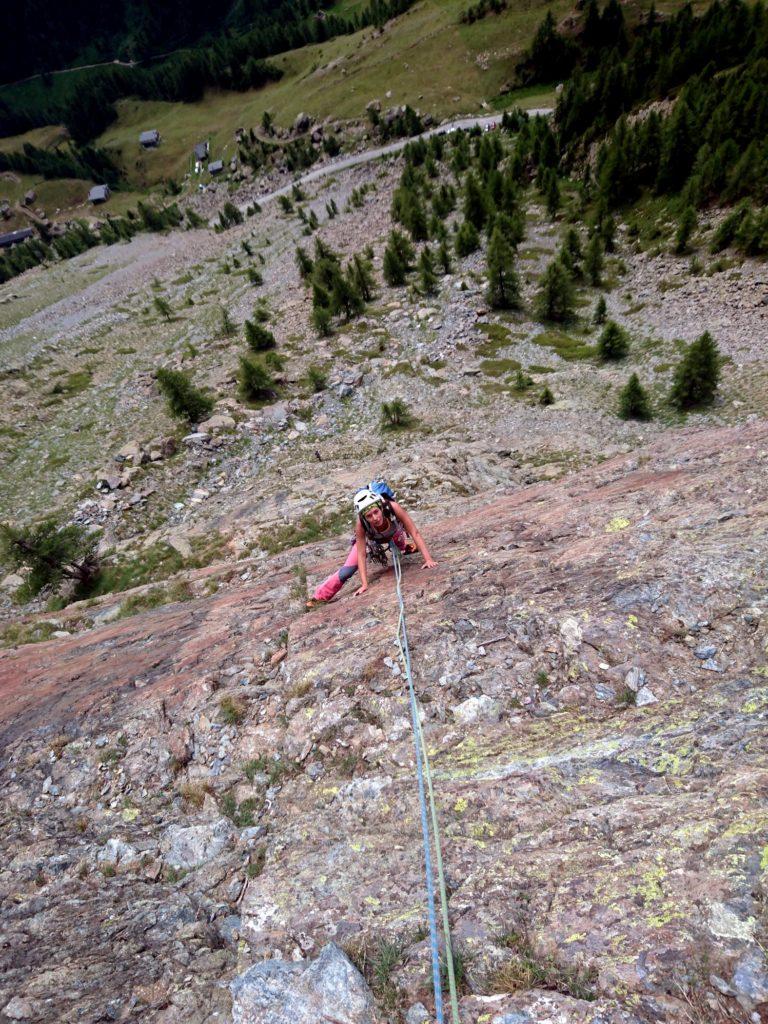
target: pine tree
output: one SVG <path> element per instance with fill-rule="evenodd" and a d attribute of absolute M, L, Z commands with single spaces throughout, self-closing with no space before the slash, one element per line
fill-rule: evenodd
<path fill-rule="evenodd" d="M 546 205 L 548 216 L 554 220 L 561 206 L 561 198 L 560 189 L 556 172 L 552 170 L 548 172 L 548 179 L 546 185 Z"/>
<path fill-rule="evenodd" d="M 225 307 L 221 307 L 220 315 L 221 321 L 221 332 L 224 337 L 232 337 L 236 332 L 237 328 L 228 311 Z"/>
<path fill-rule="evenodd" d="M 598 355 L 602 361 L 615 361 L 625 358 L 629 350 L 629 338 L 626 332 L 615 321 L 607 321 L 598 341 Z"/>
<path fill-rule="evenodd" d="M 348 266 L 348 272 L 355 286 L 365 302 L 369 302 L 374 298 L 375 281 L 373 275 L 372 264 L 371 260 L 356 253 Z"/>
<path fill-rule="evenodd" d="M 652 416 L 647 394 L 640 384 L 637 374 L 633 373 L 620 393 L 618 415 L 623 420 L 632 419 L 644 421 L 649 420 Z"/>
<path fill-rule="evenodd" d="M 450 274 L 452 270 L 452 264 L 449 250 L 445 238 L 441 242 L 438 252 L 438 261 L 445 275 Z"/>
<path fill-rule="evenodd" d="M 99 563 L 96 551 L 98 537 L 80 524 L 69 524 L 61 528 L 54 519 L 49 518 L 32 527 L 20 528 L 7 523 L 0 525 L 0 555 L 14 568 L 27 568 L 29 572 L 19 597 L 27 599 L 34 596 L 46 587 L 55 589 L 65 580 L 73 581 L 81 592 L 86 592 L 99 575 Z"/>
<path fill-rule="evenodd" d="M 581 262 L 583 258 L 583 253 L 578 232 L 574 227 L 570 227 L 566 233 L 562 249 L 563 253 L 567 255 L 568 262 L 572 275 L 576 278 L 580 278 L 582 274 Z"/>
<path fill-rule="evenodd" d="M 593 322 L 597 327 L 605 323 L 607 314 L 607 306 L 606 301 L 603 295 L 600 295 L 597 301 L 593 315 Z"/>
<path fill-rule="evenodd" d="M 502 212 L 497 215 L 495 219 L 494 227 L 498 226 L 502 232 L 507 242 L 513 249 L 517 249 L 519 245 L 523 240 L 525 236 L 525 222 L 524 215 L 521 210 L 517 210 L 510 214 Z"/>
<path fill-rule="evenodd" d="M 515 262 L 514 251 L 508 243 L 500 227 L 496 226 L 491 237 L 487 254 L 487 271 L 488 285 L 486 296 L 489 303 L 493 308 L 509 309 L 520 307 L 520 285 L 518 276 L 515 270 Z"/>
<path fill-rule="evenodd" d="M 555 400 L 554 396 L 549 387 L 546 385 L 540 394 L 538 401 L 539 405 L 546 407 L 554 404 Z"/>
<path fill-rule="evenodd" d="M 392 230 L 389 235 L 383 258 L 383 275 L 387 284 L 394 287 L 404 284 L 408 273 L 412 270 L 415 253 L 412 245 L 405 235 L 396 230 Z"/>
<path fill-rule="evenodd" d="M 694 342 L 690 345 L 675 372 L 670 399 L 673 405 L 681 411 L 709 405 L 713 402 L 721 373 L 720 358 L 717 346 L 709 332 L 705 332 Z"/>
<path fill-rule="evenodd" d="M 244 325 L 247 344 L 253 352 L 262 352 L 276 348 L 276 341 L 273 333 L 259 323 L 256 323 L 246 320 Z"/>
<path fill-rule="evenodd" d="M 487 201 L 483 191 L 474 173 L 470 171 L 466 177 L 465 186 L 465 194 L 463 210 L 465 221 L 469 223 L 478 231 L 482 230 L 488 216 Z"/>
<path fill-rule="evenodd" d="M 542 278 L 539 291 L 535 301 L 535 310 L 538 318 L 545 321 L 565 322 L 573 316 L 575 303 L 575 290 L 568 271 L 559 260 L 553 260 L 549 265 Z"/>
<path fill-rule="evenodd" d="M 387 284 L 392 287 L 402 286 L 405 283 L 407 274 L 406 269 L 399 255 L 395 249 L 388 245 L 385 250 L 383 258 L 382 270 L 384 279 Z"/>
<path fill-rule="evenodd" d="M 419 272 L 420 288 L 423 295 L 433 295 L 437 290 L 437 277 L 435 272 L 433 256 L 431 251 L 427 245 L 421 252 L 419 260 Z"/>
<path fill-rule="evenodd" d="M 168 321 L 170 321 L 172 317 L 172 309 L 169 302 L 160 296 L 154 296 L 153 303 L 157 311 Z"/>
<path fill-rule="evenodd" d="M 274 380 L 266 368 L 258 359 L 248 356 L 240 356 L 238 379 L 241 397 L 246 401 L 254 402 L 267 400 L 274 395 Z"/>
<path fill-rule="evenodd" d="M 214 401 L 193 385 L 187 375 L 180 371 L 166 368 L 159 368 L 156 375 L 159 387 L 165 396 L 171 413 L 180 418 L 185 418 L 191 423 L 197 423 L 203 420 L 212 412 Z"/>
<path fill-rule="evenodd" d="M 584 269 L 588 282 L 595 287 L 599 287 L 602 282 L 602 273 L 604 261 L 603 254 L 603 245 L 599 234 L 595 232 L 589 242 L 587 248 L 584 260 Z"/>
<path fill-rule="evenodd" d="M 384 401 L 381 405 L 381 423 L 382 429 L 389 431 L 404 429 L 412 425 L 415 420 L 407 404 L 401 399 L 396 398 L 388 402 Z"/>
<path fill-rule="evenodd" d="M 519 392 L 526 392 L 533 384 L 533 379 L 521 369 L 517 369 L 515 377 L 515 390 Z"/>
<path fill-rule="evenodd" d="M 456 235 L 455 241 L 455 245 L 457 256 L 462 257 L 466 257 L 479 248 L 480 242 L 479 236 L 477 231 L 473 224 L 469 221 L 465 220 L 461 225 Z"/>
<path fill-rule="evenodd" d="M 331 293 L 331 311 L 336 314 L 343 313 L 347 321 L 359 314 L 365 308 L 365 302 L 350 273 L 344 274 L 339 273 L 334 281 Z"/>
<path fill-rule="evenodd" d="M 698 141 L 696 137 L 694 120 L 689 107 L 685 100 L 680 100 L 675 106 L 674 112 L 664 123 L 662 135 L 662 149 L 658 173 L 655 186 L 658 193 L 676 192 L 681 188 L 691 171 L 698 147 Z"/>
<path fill-rule="evenodd" d="M 685 254 L 688 248 L 688 244 L 690 237 L 696 226 L 697 220 L 695 211 L 691 205 L 685 207 L 682 213 L 675 239 L 675 252 L 678 254 Z"/>
<path fill-rule="evenodd" d="M 329 337 L 332 333 L 332 317 L 330 311 L 327 307 L 319 306 L 314 306 L 311 316 L 312 324 L 320 337 Z"/>
<path fill-rule="evenodd" d="M 419 195 L 415 190 L 409 190 L 407 203 L 403 213 L 403 223 L 414 241 L 425 241 L 428 236 L 427 220 L 425 211 Z"/>

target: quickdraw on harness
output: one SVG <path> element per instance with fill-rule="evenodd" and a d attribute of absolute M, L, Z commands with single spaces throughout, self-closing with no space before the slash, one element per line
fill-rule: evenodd
<path fill-rule="evenodd" d="M 402 577 L 400 554 L 395 544 L 390 540 L 399 608 L 399 619 L 396 639 L 408 687 L 414 739 L 424 854 L 434 993 L 437 1024 L 444 1024 L 443 997 L 435 893 L 435 880 L 432 862 L 433 851 L 440 899 L 444 946 L 444 960 L 446 968 L 452 1024 L 460 1024 L 457 992 L 448 911 L 447 893 L 444 874 L 438 820 L 427 749 L 420 720 L 419 707 L 412 675 L 411 658 L 407 634 L 406 615 L 401 583 Z"/>

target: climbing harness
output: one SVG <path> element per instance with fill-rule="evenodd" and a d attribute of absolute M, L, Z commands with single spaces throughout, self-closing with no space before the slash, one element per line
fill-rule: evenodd
<path fill-rule="evenodd" d="M 407 633 L 406 615 L 401 583 L 402 577 L 400 553 L 394 543 L 390 541 L 399 607 L 399 618 L 396 639 L 408 686 L 414 740 L 424 853 L 434 992 L 437 1024 L 444 1024 L 443 1002 L 432 855 L 433 847 L 441 907 L 441 913 L 444 941 L 444 954 L 448 984 L 452 1024 L 460 1024 L 460 1020 L 451 941 L 446 888 L 443 866 L 437 812 L 427 749 L 420 720 L 419 707 L 412 676 L 411 659 Z"/>

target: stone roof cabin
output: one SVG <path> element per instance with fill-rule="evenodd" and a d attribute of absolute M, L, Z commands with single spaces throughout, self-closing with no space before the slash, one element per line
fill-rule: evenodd
<path fill-rule="evenodd" d="M 140 145 L 145 148 L 151 148 L 157 146 L 160 140 L 160 134 L 158 130 L 154 129 L 141 132 L 139 139 Z"/>
<path fill-rule="evenodd" d="M 208 171 L 211 175 L 215 175 L 221 173 L 224 167 L 222 160 L 217 160 L 208 164 Z"/>
<path fill-rule="evenodd" d="M 34 236 L 34 231 L 30 228 L 24 228 L 13 231 L 4 234 L 0 234 L 0 248 L 9 248 L 15 244 L 25 241 Z"/>
<path fill-rule="evenodd" d="M 94 204 L 98 204 L 106 202 L 109 198 L 111 193 L 110 189 L 108 185 L 96 185 L 91 188 L 88 198 L 88 201 Z"/>

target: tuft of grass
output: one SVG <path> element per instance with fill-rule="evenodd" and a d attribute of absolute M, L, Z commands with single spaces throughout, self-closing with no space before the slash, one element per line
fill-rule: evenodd
<path fill-rule="evenodd" d="M 597 976 L 597 969 L 579 964 L 571 965 L 561 964 L 552 954 L 538 954 L 525 930 L 513 930 L 502 934 L 496 942 L 512 952 L 512 959 L 500 967 L 489 980 L 488 988 L 490 994 L 523 991 L 535 988 L 553 991 L 586 1001 L 594 1001 L 596 997 L 595 984 Z"/>
<path fill-rule="evenodd" d="M 177 581 L 166 587 L 153 587 L 142 594 L 132 595 L 123 602 L 118 615 L 118 619 L 126 618 L 137 613 L 172 603 L 186 601 L 192 599 L 193 595 L 187 583 L 183 581 Z"/>
<path fill-rule="evenodd" d="M 319 367 L 315 365 L 311 365 L 308 369 L 306 375 L 306 380 L 309 387 L 312 392 L 317 393 L 321 392 L 326 388 L 328 378 L 326 373 Z"/>
<path fill-rule="evenodd" d="M 516 359 L 484 359 L 480 364 L 480 368 L 483 373 L 489 376 L 496 377 L 506 376 L 511 373 L 521 369 L 521 364 Z"/>
<path fill-rule="evenodd" d="M 243 700 L 237 697 L 226 696 L 221 699 L 219 704 L 220 720 L 226 724 L 231 725 L 239 725 L 245 719 L 246 713 L 246 706 Z"/>
<path fill-rule="evenodd" d="M 393 971 L 402 962 L 406 946 L 402 940 L 381 939 L 374 946 L 368 939 L 357 939 L 345 945 L 345 952 L 369 984 L 377 1000 L 384 1010 L 391 1011 L 396 1008 L 399 998 L 398 990 L 392 978 Z"/>
<path fill-rule="evenodd" d="M 247 878 L 252 879 L 258 877 L 262 874 L 265 866 L 266 858 L 266 847 L 262 845 L 258 847 L 252 854 L 246 869 Z"/>
<path fill-rule="evenodd" d="M 184 783 L 178 787 L 178 792 L 186 804 L 197 809 L 202 808 L 206 795 L 212 794 L 212 788 L 209 783 Z"/>
<path fill-rule="evenodd" d="M 111 593 L 117 593 L 149 583 L 156 583 L 173 575 L 183 568 L 202 568 L 210 564 L 223 554 L 225 539 L 219 533 L 208 537 L 191 539 L 193 554 L 187 561 L 174 549 L 163 542 L 132 555 L 114 555 L 105 557 L 99 577 L 89 596 L 96 597 Z M 176 597 L 169 600 L 180 600 L 185 598 Z"/>
<path fill-rule="evenodd" d="M 306 600 L 308 594 L 307 581 L 307 572 L 304 564 L 298 563 L 292 567 L 291 571 L 294 579 L 290 589 L 290 595 L 292 599 L 303 602 Z"/>
<path fill-rule="evenodd" d="M 26 643 L 42 643 L 46 640 L 50 640 L 51 634 L 55 632 L 58 627 L 53 623 L 11 623 L 0 635 L 0 646 L 7 647 L 18 647 Z"/>
<path fill-rule="evenodd" d="M 255 813 L 261 808 L 261 802 L 255 798 L 247 798 L 238 804 L 233 794 L 227 793 L 221 799 L 219 804 L 221 812 L 227 817 L 239 828 L 246 828 L 255 824 Z"/>
<path fill-rule="evenodd" d="M 349 526 L 350 516 L 347 510 L 329 513 L 324 506 L 320 506 L 315 510 L 306 514 L 296 523 L 272 529 L 260 539 L 260 547 L 270 555 L 335 535 L 345 526 Z"/>
<path fill-rule="evenodd" d="M 92 374 L 90 370 L 83 370 L 68 374 L 64 379 L 56 382 L 48 394 L 56 396 L 70 397 L 83 391 L 91 384 Z"/>
<path fill-rule="evenodd" d="M 508 328 L 501 324 L 489 322 L 482 322 L 476 324 L 477 329 L 483 332 L 487 336 L 487 341 L 478 346 L 476 350 L 479 355 L 487 357 L 493 357 L 499 349 L 509 346 L 513 343 L 513 339 Z"/>
<path fill-rule="evenodd" d="M 172 866 L 168 866 L 165 870 L 164 875 L 164 880 L 171 884 L 176 883 L 184 879 L 188 873 L 188 869 L 176 868 Z"/>
<path fill-rule="evenodd" d="M 249 760 L 243 764 L 243 771 L 245 776 L 249 782 L 253 783 L 257 773 L 263 773 L 267 771 L 268 762 L 266 756 L 262 755 L 257 758 Z"/>
<path fill-rule="evenodd" d="M 616 703 L 618 707 L 625 708 L 636 706 L 637 702 L 637 693 L 629 687 L 625 685 L 618 693 L 616 699 Z"/>

